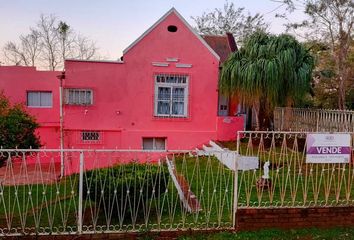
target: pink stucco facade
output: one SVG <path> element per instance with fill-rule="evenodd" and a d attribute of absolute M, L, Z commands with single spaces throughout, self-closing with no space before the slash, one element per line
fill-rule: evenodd
<path fill-rule="evenodd" d="M 63 104 L 63 110 L 64 144 L 65 148 L 98 148 L 143 149 L 143 138 L 165 138 L 165 147 L 170 150 L 187 149 L 192 149 L 211 140 L 228 140 L 235 139 L 237 130 L 242 130 L 244 125 L 242 117 L 232 116 L 218 116 L 218 81 L 220 60 L 217 54 L 197 35 L 192 31 L 190 27 L 173 8 L 145 33 L 124 51 L 123 60 L 114 62 L 102 61 L 89 61 L 69 60 L 65 61 L 65 79 L 63 80 L 64 96 L 67 89 L 90 89 L 92 96 L 91 104 L 81 105 Z M 28 111 L 36 117 L 41 126 L 38 131 L 43 145 L 49 148 L 57 148 L 59 144 L 59 81 L 57 77 L 61 72 L 37 71 L 31 67 L 8 67 L 0 66 L 0 87 L 12 102 L 21 102 L 26 105 L 27 91 L 51 91 L 53 100 L 52 107 L 28 108 Z M 158 116 L 156 108 L 158 99 L 157 95 L 156 76 L 164 74 L 183 75 L 188 78 L 184 91 L 185 95 L 183 100 L 185 116 L 180 117 Z M 82 136 L 82 131 L 99 133 L 99 139 L 92 141 L 83 141 Z M 178 28 L 175 32 L 167 31 L 170 25 Z"/>
<path fill-rule="evenodd" d="M 37 130 L 41 140 L 42 145 L 48 148 L 58 148 L 60 140 L 59 123 L 59 82 L 56 76 L 59 75 L 59 72 L 53 71 L 37 71 L 35 67 L 9 66 L 0 66 L 0 89 L 9 99 L 11 103 L 20 103 L 24 105 L 29 113 L 35 117 L 40 126 L 41 127 Z M 52 107 L 27 107 L 27 91 L 52 91 L 52 100 L 53 102 Z"/>

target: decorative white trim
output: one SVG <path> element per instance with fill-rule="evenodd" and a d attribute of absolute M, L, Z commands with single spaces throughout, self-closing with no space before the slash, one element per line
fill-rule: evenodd
<path fill-rule="evenodd" d="M 148 29 L 138 38 L 125 49 L 123 50 L 123 54 L 125 54 L 139 42 L 157 26 L 168 16 L 172 13 L 175 13 L 176 15 L 187 27 L 201 42 L 211 53 L 218 61 L 220 61 L 220 57 L 219 56 L 206 42 L 193 28 L 179 13 L 174 7 L 173 7 Z"/>
<path fill-rule="evenodd" d="M 168 67 L 169 65 L 169 63 L 159 62 L 152 62 L 153 67 L 154 66 L 161 67 Z"/>
<path fill-rule="evenodd" d="M 192 64 L 188 64 L 176 63 L 176 67 L 179 68 L 191 68 L 192 66 Z"/>
<path fill-rule="evenodd" d="M 180 60 L 177 58 L 166 58 L 166 61 L 169 62 L 177 62 Z"/>

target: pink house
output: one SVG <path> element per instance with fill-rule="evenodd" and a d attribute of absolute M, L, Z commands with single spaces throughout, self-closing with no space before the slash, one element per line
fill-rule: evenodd
<path fill-rule="evenodd" d="M 165 149 L 192 149 L 211 140 L 228 140 L 235 139 L 237 131 L 244 129 L 244 119 L 236 114 L 237 102 L 218 95 L 218 80 L 220 68 L 223 62 L 231 52 L 236 50 L 236 45 L 232 36 L 199 36 L 175 9 L 171 9 L 141 36 L 124 50 L 123 57 L 118 61 L 95 61 L 65 60 L 65 79 L 63 79 L 63 130 L 64 148 L 104 148 L 160 150 Z M 27 107 L 29 112 L 35 115 L 41 126 L 38 131 L 43 145 L 49 148 L 58 148 L 60 143 L 60 102 L 59 94 L 60 82 L 57 78 L 62 72 L 38 71 L 33 67 L 0 66 L 0 87 L 12 102 L 23 102 Z"/>

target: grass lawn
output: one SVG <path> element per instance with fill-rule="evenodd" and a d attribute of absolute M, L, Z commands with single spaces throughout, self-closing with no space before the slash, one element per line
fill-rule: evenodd
<path fill-rule="evenodd" d="M 251 146 L 246 138 L 245 141 L 240 141 L 240 154 L 243 156 L 258 156 L 260 161 L 260 169 L 252 171 L 239 171 L 238 176 L 238 202 L 240 207 L 288 206 L 289 207 L 305 206 L 342 205 L 352 205 L 354 192 L 354 168 L 352 164 L 320 164 L 306 163 L 305 160 L 306 155 L 303 150 L 304 144 L 304 139 L 298 140 L 296 146 L 293 140 L 289 139 L 285 142 L 281 139 L 276 140 L 272 146 L 269 139 L 262 144 L 259 143 L 259 139 L 251 139 L 255 142 Z M 269 189 L 261 189 L 256 187 L 258 181 L 264 173 L 263 169 L 263 165 L 266 161 L 270 161 L 269 174 L 271 181 L 271 185 Z M 221 142 L 223 146 L 236 151 L 236 141 Z"/>
<path fill-rule="evenodd" d="M 180 237 L 177 239 L 192 240 L 227 240 L 233 240 L 231 239 L 240 240 L 296 240 L 313 240 L 317 239 L 330 240 L 349 240 L 354 239 L 354 228 L 339 228 L 321 229 L 312 228 L 308 229 L 304 229 L 288 230 L 287 231 L 271 229 L 248 232 L 241 232 L 235 233 L 227 232 L 223 232 L 211 234 L 202 234 L 191 236 L 186 236 Z"/>
<path fill-rule="evenodd" d="M 56 231 L 55 227 L 67 228 L 69 226 L 75 226 L 77 206 L 77 199 L 78 199 L 76 187 L 74 187 L 77 180 L 77 176 L 73 176 L 53 184 L 41 184 L 10 186 L 1 186 L 0 205 L 0 228 L 5 229 L 21 229 L 21 226 L 25 225 L 28 229 L 26 229 L 27 232 L 42 231 Z"/>
<path fill-rule="evenodd" d="M 145 231 L 151 229 L 197 229 L 221 227 L 226 228 L 232 227 L 233 189 L 234 179 L 234 172 L 228 169 L 214 157 L 185 155 L 176 155 L 174 160 L 177 172 L 188 182 L 190 189 L 196 196 L 201 206 L 201 211 L 191 213 L 187 212 L 180 201 L 179 196 L 171 178 L 159 180 L 167 182 L 167 192 L 162 194 L 157 198 L 143 200 L 145 212 L 123 220 L 118 218 L 116 212 L 109 212 L 111 208 L 97 202 L 85 200 L 83 204 L 83 224 L 94 230 L 105 230 L 107 224 L 114 226 L 114 230 L 127 231 L 125 230 Z M 354 168 L 350 166 L 343 172 L 343 165 L 310 165 L 299 163 L 304 160 L 291 158 L 287 163 L 282 156 L 282 148 L 276 147 L 271 155 L 273 162 L 269 172 L 272 180 L 272 188 L 263 191 L 256 187 L 256 183 L 263 173 L 262 165 L 259 170 L 238 172 L 238 200 L 239 206 L 312 206 L 317 203 L 335 205 L 343 200 L 352 199 L 354 192 L 352 185 L 354 181 Z M 0 229 L 9 228 L 6 219 L 12 223 L 11 228 L 19 228 L 23 225 L 32 228 L 29 232 L 44 227 L 51 228 L 60 227 L 60 231 L 76 231 L 76 220 L 78 208 L 78 175 L 72 175 L 54 184 L 42 185 L 2 186 L 2 195 L 0 195 Z M 127 199 L 124 203 L 124 209 L 129 209 L 132 201 Z M 261 162 L 266 161 L 270 155 L 265 154 L 260 157 Z M 243 142 L 241 149 L 247 149 Z M 302 168 L 302 174 L 297 173 Z"/>
<path fill-rule="evenodd" d="M 233 172 L 224 167 L 220 162 L 213 157 L 190 157 L 186 155 L 174 158 L 178 174 L 183 175 L 196 195 L 202 207 L 201 211 L 190 213 L 184 208 L 171 178 L 158 180 L 167 182 L 167 191 L 158 198 L 138 200 L 140 196 L 125 198 L 126 193 L 120 194 L 125 197 L 124 205 L 121 209 L 125 209 L 133 214 L 129 219 L 119 219 L 117 212 L 109 212 L 111 208 L 104 206 L 103 201 L 98 202 L 83 200 L 83 224 L 93 230 L 106 230 L 107 223 L 117 230 L 124 231 L 128 230 L 145 231 L 149 229 L 176 229 L 222 227 L 232 227 L 232 202 Z M 44 231 L 76 232 L 76 225 L 78 206 L 78 175 L 72 175 L 52 184 L 40 184 L 13 186 L 0 186 L 2 194 L 0 198 L 0 229 L 9 229 L 23 231 L 22 226 L 26 227 L 26 232 L 38 231 L 43 232 L 43 228 L 48 228 Z M 133 201 L 141 201 L 140 206 L 144 203 L 144 212 L 140 212 L 134 216 L 134 211 L 131 207 Z"/>

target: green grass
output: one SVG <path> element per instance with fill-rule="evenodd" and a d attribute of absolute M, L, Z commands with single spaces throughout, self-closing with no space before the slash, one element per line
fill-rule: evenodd
<path fill-rule="evenodd" d="M 303 149 L 304 144 L 303 140 L 298 140 L 299 148 L 295 148 L 291 140 L 287 140 L 286 145 L 282 146 L 283 138 L 272 143 L 276 144 L 270 147 L 270 141 L 264 142 L 263 149 L 258 149 L 260 144 L 259 139 L 250 147 L 247 140 L 240 142 L 240 154 L 244 156 L 258 156 L 261 164 L 260 168 L 255 171 L 247 171 L 243 172 L 239 171 L 238 177 L 239 195 L 239 206 L 289 206 L 329 205 L 346 204 L 352 204 L 351 199 L 353 199 L 354 189 L 352 186 L 354 173 L 352 165 L 344 164 L 306 164 Z M 272 186 L 271 190 L 263 189 L 265 190 L 257 189 L 256 182 L 263 176 L 263 163 L 270 160 L 271 165 L 269 169 L 270 177 L 272 181 Z M 224 147 L 228 148 L 232 150 L 236 150 L 236 142 L 233 141 L 219 143 Z M 342 171 L 345 166 L 346 170 Z M 334 172 L 331 171 L 334 167 Z M 301 169 L 301 174 L 298 173 Z"/>
<path fill-rule="evenodd" d="M 222 226 L 231 227 L 232 205 L 233 172 L 227 169 L 217 160 L 213 157 L 199 157 L 197 161 L 195 157 L 189 157 L 185 158 L 177 157 L 175 161 L 178 174 L 182 174 L 190 185 L 191 189 L 196 195 L 201 204 L 202 210 L 192 213 L 187 212 L 180 202 L 179 196 L 171 178 L 160 181 L 168 181 L 167 188 L 168 192 L 163 194 L 158 198 L 145 201 L 145 207 L 149 207 L 149 221 L 146 223 L 140 213 L 135 222 L 137 228 L 147 229 L 156 228 L 166 229 L 173 228 L 200 228 Z M 78 175 L 72 175 L 56 183 L 44 185 L 40 184 L 15 186 L 3 186 L 3 193 L 4 198 L 0 198 L 0 228 L 7 228 L 7 224 L 6 219 L 12 218 L 11 223 L 13 228 L 20 227 L 22 222 L 26 222 L 25 226 L 34 229 L 38 226 L 44 227 L 45 226 L 61 227 L 72 226 L 76 230 L 76 221 L 78 202 Z M 91 201 L 83 201 L 83 217 L 84 225 L 106 225 L 108 217 L 101 203 Z M 112 216 L 110 223 L 112 225 L 119 225 L 121 230 L 128 229 L 132 229 L 132 221 L 126 220 L 122 221 L 116 216 Z M 97 207 L 100 203 L 102 207 Z M 125 208 L 129 208 L 129 204 Z"/>
<path fill-rule="evenodd" d="M 196 196 L 203 210 L 191 213 L 187 212 L 181 203 L 176 189 L 171 178 L 161 181 L 168 181 L 167 193 L 161 194 L 160 198 L 149 199 L 144 202 L 149 209 L 149 221 L 144 223 L 144 217 L 140 215 L 135 219 L 136 230 L 143 231 L 151 229 L 199 228 L 232 227 L 233 186 L 234 182 L 234 173 L 225 167 L 214 157 L 181 155 L 175 157 L 175 164 L 177 173 L 182 175 L 190 185 L 190 189 Z M 5 215 L 11 212 L 13 227 L 21 227 L 21 222 L 26 221 L 26 226 L 34 228 L 38 226 L 59 226 L 63 227 L 72 226 L 75 232 L 78 198 L 77 175 L 73 175 L 53 184 L 44 185 L 24 185 L 16 187 L 3 187 L 3 197 L 0 196 L 0 228 L 7 228 Z M 264 190 L 262 196 L 259 195 L 260 191 L 256 186 L 256 182 L 263 174 L 262 167 L 255 171 L 239 172 L 238 176 L 239 194 L 239 206 L 250 204 L 250 206 L 263 206 L 267 201 L 268 206 L 281 201 L 281 192 L 285 190 L 284 206 L 292 206 L 287 202 L 292 200 L 290 192 L 295 183 L 299 185 L 295 198 L 300 203 L 303 199 L 303 193 L 307 192 L 308 196 L 305 205 L 309 205 L 314 196 L 313 188 L 309 188 L 307 191 L 303 189 L 304 184 L 313 185 L 316 178 L 306 178 L 310 171 L 304 171 L 303 176 L 299 177 L 296 171 L 290 173 L 287 185 L 281 185 L 278 181 L 286 181 L 287 165 L 284 165 L 278 173 L 275 168 L 270 168 L 270 175 L 276 185 L 273 195 L 273 204 L 270 203 L 269 190 Z M 99 203 L 92 201 L 83 201 L 83 220 L 85 225 L 106 225 L 108 217 L 104 210 L 98 206 Z M 132 229 L 131 221 L 127 220 L 121 221 L 114 215 L 109 224 L 120 226 L 118 230 L 125 230 Z M 319 188 L 319 200 L 324 200 L 324 190 L 328 179 L 317 184 Z M 338 183 L 338 179 L 334 177 L 331 187 L 329 201 L 335 201 L 334 186 Z M 340 199 L 344 199 L 345 193 L 343 187 L 340 191 Z M 316 165 L 315 170 L 321 172 L 321 165 Z M 350 178 L 349 171 L 342 176 Z M 275 152 L 279 153 L 282 149 L 276 148 Z M 354 192 L 354 188 L 350 188 L 352 196 Z M 266 158 L 262 156 L 261 161 L 265 162 Z M 14 197 L 17 192 L 18 200 Z M 293 206 L 300 206 L 296 202 Z M 242 144 L 242 148 L 246 147 Z"/>
<path fill-rule="evenodd" d="M 308 229 L 301 229 L 282 231 L 284 230 L 270 229 L 247 232 L 240 232 L 236 233 L 228 232 L 223 232 L 211 234 L 201 234 L 190 236 L 182 236 L 177 239 L 184 240 L 227 240 L 267 240 L 293 240 L 297 239 L 310 240 L 320 239 L 327 240 L 349 240 L 354 239 L 354 228 L 336 228 L 324 229 L 310 228 Z"/>
<path fill-rule="evenodd" d="M 224 166 L 214 157 L 199 156 L 198 158 L 194 157 L 181 157 L 176 159 L 176 168 L 178 173 L 182 174 L 190 185 L 191 190 L 196 196 L 201 205 L 202 210 L 199 212 L 188 214 L 186 221 L 193 222 L 198 226 L 207 223 L 207 226 L 216 226 L 231 227 L 232 219 L 233 193 L 233 182 L 234 184 L 233 172 Z"/>
<path fill-rule="evenodd" d="M 24 222 L 27 228 L 38 229 L 38 227 L 66 227 L 66 226 L 75 224 L 76 219 L 71 217 L 76 214 L 75 213 L 77 205 L 77 189 L 70 187 L 69 181 L 77 181 L 76 176 L 62 180 L 57 183 L 44 185 L 40 184 L 12 186 L 2 186 L 1 190 L 2 194 L 0 198 L 0 228 L 8 228 L 6 219 L 11 221 L 11 228 L 19 228 Z"/>

